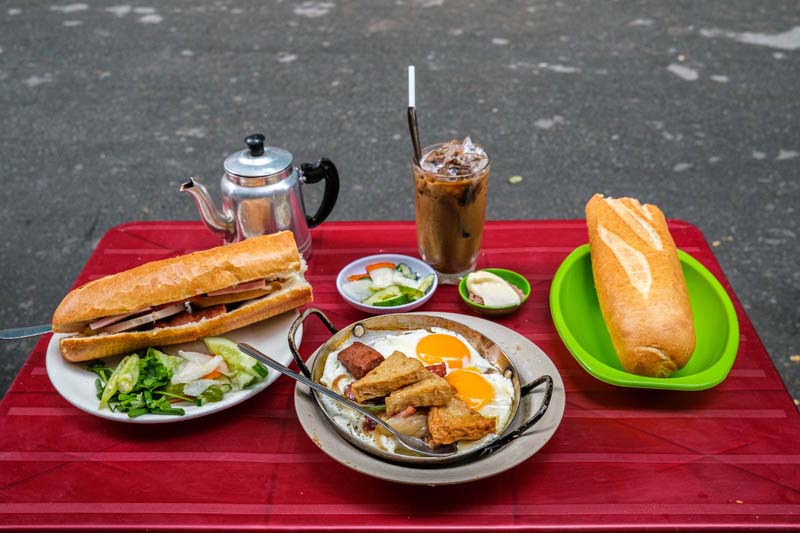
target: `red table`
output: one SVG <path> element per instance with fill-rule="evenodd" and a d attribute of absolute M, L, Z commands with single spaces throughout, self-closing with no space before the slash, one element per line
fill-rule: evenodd
<path fill-rule="evenodd" d="M 479 266 L 509 267 L 531 280 L 534 294 L 520 312 L 499 321 L 530 338 L 550 355 L 565 382 L 567 406 L 562 424 L 550 442 L 530 460 L 494 478 L 452 487 L 410 487 L 381 481 L 356 473 L 325 456 L 303 432 L 293 413 L 293 382 L 283 377 L 262 394 L 241 405 L 209 417 L 158 427 L 115 423 L 85 414 L 67 404 L 49 384 L 43 360 L 49 335 L 41 339 L 0 405 L 0 528 L 173 529 L 455 529 L 779 529 L 800 528 L 800 417 L 759 339 L 699 230 L 683 221 L 670 223 L 677 244 L 717 275 L 733 299 L 740 320 L 741 336 L 738 358 L 727 380 L 712 390 L 694 393 L 623 389 L 604 384 L 585 373 L 562 345 L 550 319 L 547 290 L 557 267 L 573 248 L 587 241 L 584 221 L 489 222 Z M 416 253 L 413 222 L 328 223 L 314 231 L 314 253 L 307 276 L 314 287 L 315 303 L 340 327 L 365 316 L 345 304 L 335 291 L 335 276 L 340 268 L 357 257 L 378 252 Z M 103 238 L 78 279 L 80 283 L 145 262 L 215 245 L 218 241 L 197 222 L 130 223 L 113 229 Z M 452 287 L 441 287 L 423 310 L 469 313 Z M 301 349 L 307 356 L 328 336 L 318 321 L 310 320 Z"/>

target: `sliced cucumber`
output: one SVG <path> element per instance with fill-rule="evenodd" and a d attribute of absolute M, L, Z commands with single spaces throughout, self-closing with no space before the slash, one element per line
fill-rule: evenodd
<path fill-rule="evenodd" d="M 234 390 L 241 390 L 246 388 L 258 382 L 258 378 L 248 373 L 244 372 L 239 372 L 233 376 L 231 380 L 231 385 Z"/>
<path fill-rule="evenodd" d="M 399 305 L 408 298 L 403 294 L 397 286 L 392 285 L 373 294 L 361 302 L 367 305 L 380 306 L 390 306 Z"/>
<path fill-rule="evenodd" d="M 219 401 L 223 399 L 225 393 L 230 391 L 231 387 L 228 385 L 212 385 L 206 389 L 203 393 L 197 396 L 195 400 L 196 405 L 201 406 L 206 404 L 206 403 Z"/>
<path fill-rule="evenodd" d="M 262 379 L 268 375 L 268 371 L 266 367 L 253 358 L 240 351 L 234 342 L 222 337 L 207 337 L 202 340 L 208 349 L 216 355 L 220 355 L 231 369 L 237 372 L 243 372 L 252 376 L 258 380 Z"/>
<path fill-rule="evenodd" d="M 435 278 L 435 274 L 430 274 L 419 281 L 418 289 L 423 292 L 423 294 L 428 292 L 432 286 Z"/>
<path fill-rule="evenodd" d="M 399 263 L 396 267 L 396 271 L 402 274 L 406 279 L 416 280 L 417 276 L 411 268 L 407 265 L 403 263 Z"/>
<path fill-rule="evenodd" d="M 374 286 L 378 288 L 387 288 L 393 284 L 393 279 L 394 269 L 386 267 L 372 269 L 369 273 L 370 278 Z"/>
<path fill-rule="evenodd" d="M 395 270 L 393 280 L 394 284 L 401 287 L 408 287 L 414 289 L 419 289 L 419 283 L 417 280 L 408 278 L 398 271 Z"/>
<path fill-rule="evenodd" d="M 375 303 L 374 305 L 380 307 L 393 307 L 409 303 L 409 297 L 403 294 L 403 295 L 384 301 Z"/>
<path fill-rule="evenodd" d="M 400 290 L 403 294 L 407 296 L 409 301 L 414 301 L 419 299 L 424 296 L 424 292 L 418 289 L 409 287 L 401 286 Z"/>

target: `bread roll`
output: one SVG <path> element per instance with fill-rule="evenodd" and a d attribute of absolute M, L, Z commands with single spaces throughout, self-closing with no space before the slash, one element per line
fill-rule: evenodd
<path fill-rule="evenodd" d="M 181 343 L 222 334 L 301 306 L 312 299 L 311 287 L 303 276 L 306 266 L 298 251 L 291 232 L 285 231 L 185 255 L 152 262 L 90 282 L 70 292 L 60 303 L 51 321 L 55 332 L 74 332 L 78 334 L 59 340 L 62 357 L 70 361 L 83 361 L 127 353 L 147 347 Z M 164 305 L 189 302 L 195 297 L 261 279 L 274 281 L 268 294 L 227 305 L 223 314 L 174 326 L 146 325 L 142 328 L 114 333 L 90 330 L 89 324 L 105 317 L 134 313 Z M 243 297 L 253 293 L 245 291 Z"/>
<path fill-rule="evenodd" d="M 586 204 L 586 215 L 589 237 L 593 275 L 601 310 L 614 347 L 624 369 L 633 374 L 655 377 L 667 377 L 686 365 L 694 350 L 696 339 L 692 313 L 687 288 L 674 242 L 669 232 L 664 215 L 656 206 L 645 204 L 631 198 L 612 199 L 597 194 Z"/>

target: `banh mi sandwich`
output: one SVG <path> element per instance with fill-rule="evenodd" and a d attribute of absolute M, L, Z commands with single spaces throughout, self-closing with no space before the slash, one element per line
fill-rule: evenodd
<path fill-rule="evenodd" d="M 675 245 L 662 212 L 656 207 L 631 198 L 605 198 L 597 193 L 586 205 L 586 210 L 593 274 L 601 311 L 608 329 L 612 343 L 624 369 L 634 374 L 655 377 L 667 377 L 686 365 L 694 350 L 696 338 L 688 292 Z"/>
<path fill-rule="evenodd" d="M 97 279 L 71 291 L 58 306 L 52 318 L 53 332 L 76 334 L 60 340 L 60 352 L 67 361 L 78 362 L 127 353 L 147 347 L 182 343 L 222 334 L 298 307 L 312 300 L 312 288 L 303 277 L 306 265 L 297 248 L 291 231 L 284 231 L 181 256 L 150 262 L 123 272 Z"/>

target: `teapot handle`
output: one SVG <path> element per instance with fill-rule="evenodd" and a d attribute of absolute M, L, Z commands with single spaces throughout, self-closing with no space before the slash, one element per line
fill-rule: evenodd
<path fill-rule="evenodd" d="M 338 197 L 340 185 L 338 172 L 332 161 L 326 158 L 322 158 L 313 164 L 307 163 L 300 164 L 305 183 L 316 183 L 324 179 L 325 184 L 322 201 L 316 213 L 312 216 L 306 216 L 309 228 L 315 227 L 322 223 L 331 213 Z"/>

